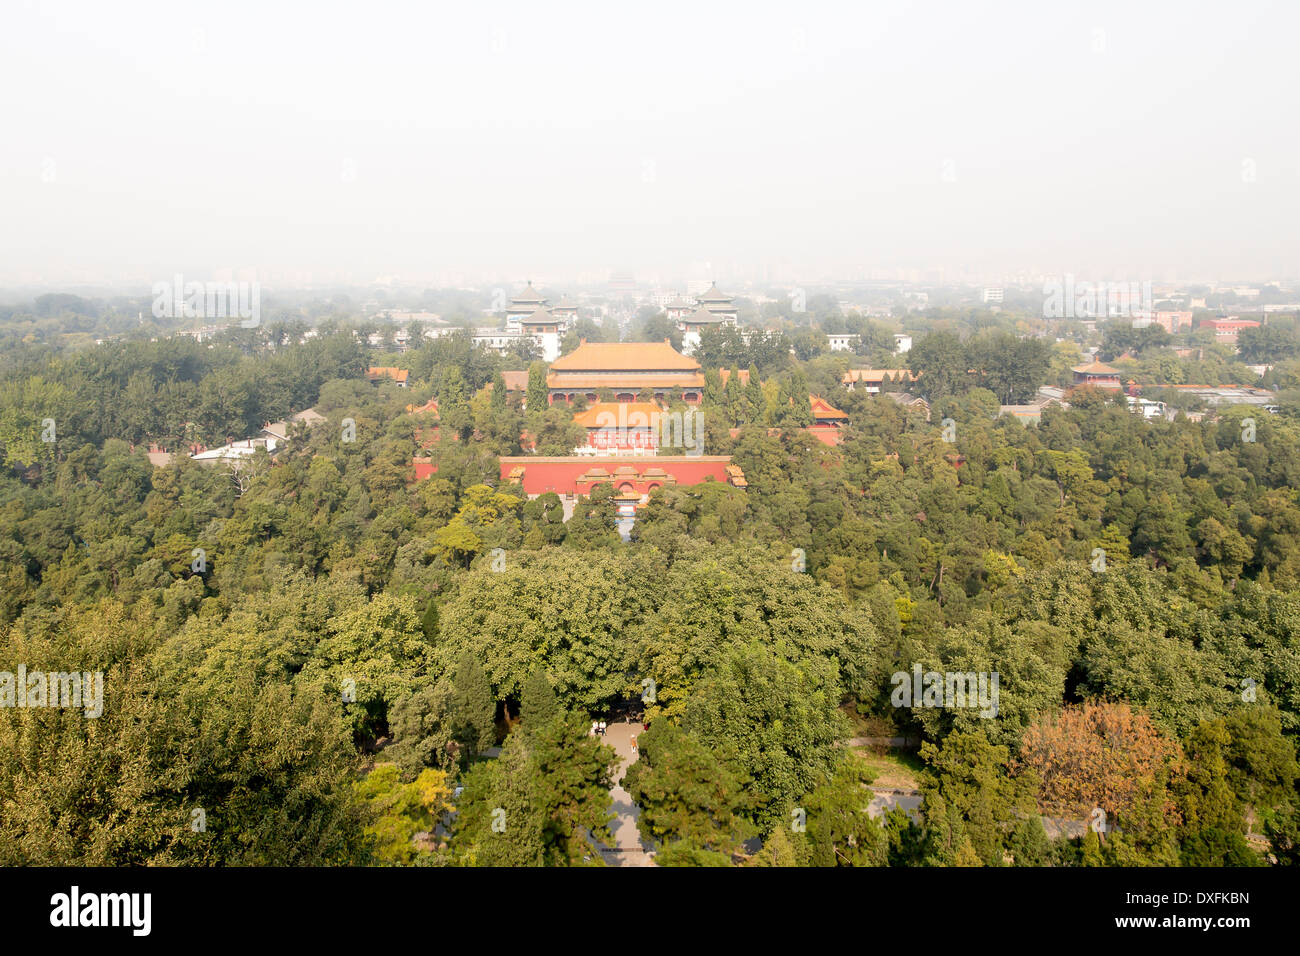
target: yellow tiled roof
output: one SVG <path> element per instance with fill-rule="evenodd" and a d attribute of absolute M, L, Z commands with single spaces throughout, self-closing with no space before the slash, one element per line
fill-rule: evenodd
<path fill-rule="evenodd" d="M 1119 370 L 1100 362 L 1095 361 L 1089 364 L 1073 368 L 1072 371 L 1083 374 L 1104 375 L 1116 375 L 1120 374 Z"/>
<path fill-rule="evenodd" d="M 644 372 L 678 371 L 697 372 L 701 369 L 699 363 L 675 350 L 666 340 L 662 342 L 596 343 L 584 341 L 574 352 L 559 358 L 551 364 L 551 372 L 602 371 L 621 371 Z"/>
<path fill-rule="evenodd" d="M 658 405 L 648 402 L 617 403 L 613 402 L 598 402 L 592 404 L 586 411 L 575 414 L 573 422 L 585 428 L 638 427 L 650 428 L 654 426 L 661 411 Z"/>

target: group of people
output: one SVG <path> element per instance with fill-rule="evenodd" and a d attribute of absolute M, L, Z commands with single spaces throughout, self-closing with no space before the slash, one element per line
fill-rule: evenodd
<path fill-rule="evenodd" d="M 605 736 L 607 732 L 607 722 L 604 720 L 592 720 L 589 735 L 592 736 Z M 630 739 L 631 749 L 632 753 L 636 754 L 638 750 L 637 735 L 633 734 Z M 648 729 L 648 723 L 642 723 L 642 730 Z"/>

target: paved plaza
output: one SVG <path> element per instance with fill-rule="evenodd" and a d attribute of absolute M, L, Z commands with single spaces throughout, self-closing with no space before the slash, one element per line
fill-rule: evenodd
<path fill-rule="evenodd" d="M 609 723 L 603 742 L 614 748 L 620 758 L 611 790 L 614 818 L 610 825 L 615 841 L 614 848 L 600 852 L 602 857 L 609 866 L 654 866 L 653 854 L 649 845 L 643 844 L 637 826 L 639 810 L 621 784 L 626 769 L 637 757 L 632 748 L 632 738 L 643 731 L 642 724 L 620 723 Z"/>

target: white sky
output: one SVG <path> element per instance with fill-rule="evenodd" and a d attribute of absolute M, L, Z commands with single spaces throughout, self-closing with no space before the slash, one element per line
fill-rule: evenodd
<path fill-rule="evenodd" d="M 161 280 L 177 270 L 202 279 L 222 268 L 354 277 L 466 275 L 556 279 L 609 272 L 742 275 L 761 267 L 848 274 L 893 267 L 1258 279 L 1300 275 L 1300 109 L 1300 3 L 1200 2 L 571 3 L 217 2 L 203 12 L 175 2 L 4 2 L 0 15 L 0 283 Z"/>

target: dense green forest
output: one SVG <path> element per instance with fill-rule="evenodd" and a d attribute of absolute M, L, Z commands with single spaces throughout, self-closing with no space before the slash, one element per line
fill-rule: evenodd
<path fill-rule="evenodd" d="M 1064 367 L 1046 344 L 1016 344 L 998 330 L 917 340 L 932 415 L 838 385 L 852 357 L 764 342 L 705 341 L 706 366 L 750 369 L 750 385 L 709 372 L 706 452 L 733 455 L 749 484 L 661 488 L 638 513 L 630 544 L 619 539 L 608 485 L 564 523 L 558 496 L 528 500 L 498 480 L 497 455 L 518 453 L 524 432 L 547 454 L 574 446 L 571 411 L 545 408 L 541 363 L 532 364 L 526 412 L 498 374 L 517 365 L 449 335 L 399 357 L 373 354 L 340 329 L 305 340 L 239 331 L 212 346 L 176 339 L 14 349 L 0 371 L 1 670 L 104 671 L 104 714 L 94 720 L 69 709 L 0 707 L 0 863 L 563 865 L 599 862 L 586 841 L 605 839 L 614 752 L 586 732 L 592 717 L 655 686 L 640 758 L 626 779 L 661 865 L 1243 865 L 1300 863 L 1295 747 L 1300 707 L 1300 422 L 1235 408 L 1207 421 L 1145 421 L 1108 395 L 1081 393 L 1028 428 L 996 413 Z M 859 735 L 919 737 L 921 820 L 894 810 L 882 823 L 860 812 L 869 771 L 845 741 Z M 143 447 L 237 439 L 311 405 L 327 420 L 231 474 L 187 459 L 154 469 Z M 891 674 L 925 670 L 999 673 L 998 713 L 891 705 Z M 842 445 L 830 448 L 803 433 L 809 392 L 827 397 L 850 415 Z M 1049 841 L 1041 816 L 1086 820 L 1099 809 L 1109 827 Z M 364 367 L 402 363 L 414 387 L 368 384 Z M 410 461 L 427 449 L 439 471 L 415 484 Z M 433 396 L 439 401 L 438 442 L 427 415 L 405 411 Z M 448 834 L 428 836 L 454 806 Z"/>

